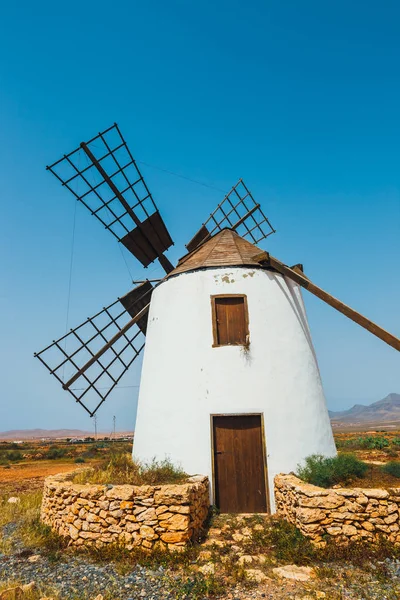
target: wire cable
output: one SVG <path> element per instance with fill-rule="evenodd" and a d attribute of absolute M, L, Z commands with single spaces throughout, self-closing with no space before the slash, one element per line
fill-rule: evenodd
<path fill-rule="evenodd" d="M 148 163 L 141 160 L 136 159 L 136 163 L 137 162 L 146 166 L 163 172 L 168 174 L 188 181 L 195 184 L 211 189 L 218 191 L 224 194 L 227 194 L 227 191 L 210 184 L 196 180 L 192 178 L 173 172 L 164 168 L 153 165 Z"/>
<path fill-rule="evenodd" d="M 68 286 L 67 299 L 66 320 L 65 333 L 67 334 L 68 330 L 71 299 L 72 280 L 73 266 L 74 251 L 75 241 L 76 221 L 77 207 L 78 202 L 76 200 L 74 208 L 73 220 L 72 231 L 71 243 L 70 262 L 69 269 Z M 63 369 L 62 379 L 64 380 L 65 368 L 65 363 Z M 67 338 L 65 338 L 64 351 L 66 351 Z"/>

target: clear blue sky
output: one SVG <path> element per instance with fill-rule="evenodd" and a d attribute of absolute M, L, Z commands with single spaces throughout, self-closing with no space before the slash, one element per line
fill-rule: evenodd
<path fill-rule="evenodd" d="M 3 3 L 0 24 L 0 179 L 1 209 L 0 368 L 0 429 L 35 427 L 92 427 L 92 422 L 31 355 L 64 332 L 65 326 L 74 201 L 44 167 L 117 120 L 136 159 L 227 190 L 242 176 L 278 231 L 263 247 L 290 264 L 302 262 L 311 279 L 400 337 L 400 115 L 400 7 L 398 1 L 241 1 L 83 1 L 57 2 Z M 305 297 L 329 407 L 342 410 L 357 402 L 372 402 L 391 392 L 400 392 L 399 354 L 315 298 Z M 116 241 L 79 205 L 77 213 L 69 326 L 76 324 L 130 289 L 130 278 Z M 143 172 L 176 242 L 168 256 L 173 261 L 183 254 L 183 246 L 221 198 L 219 193 L 143 165 Z M 99 429 L 111 429 L 113 413 L 119 428 L 133 428 L 138 387 L 122 387 L 99 413 Z M 134 277 L 157 276 L 158 270 L 143 271 L 132 257 L 126 256 Z M 123 386 L 138 386 L 140 364 L 121 381 Z"/>

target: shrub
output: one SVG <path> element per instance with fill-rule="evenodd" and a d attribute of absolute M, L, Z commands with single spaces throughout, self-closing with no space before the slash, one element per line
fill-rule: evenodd
<path fill-rule="evenodd" d="M 364 477 L 368 469 L 367 465 L 352 454 L 341 454 L 335 457 L 326 457 L 315 454 L 306 458 L 303 466 L 298 465 L 298 476 L 303 480 L 307 482 L 318 486 L 327 488 L 338 483 L 345 483 L 356 477 Z"/>
<path fill-rule="evenodd" d="M 391 443 L 396 444 L 400 444 L 400 438 L 394 438 L 399 440 L 398 442 L 392 440 L 392 442 L 386 437 L 382 436 L 365 435 L 359 436 L 348 439 L 336 439 L 336 445 L 338 449 L 365 449 L 369 450 L 374 449 L 382 450 L 388 447 Z"/>
<path fill-rule="evenodd" d="M 78 457 L 75 459 L 75 463 L 80 464 L 85 463 L 85 459 L 81 457 Z"/>
<path fill-rule="evenodd" d="M 387 437 L 380 436 L 367 436 L 359 438 L 361 447 L 367 449 L 382 449 L 388 447 L 390 443 Z"/>
<path fill-rule="evenodd" d="M 303 564 L 309 564 L 314 556 L 315 550 L 309 538 L 307 538 L 292 524 L 281 518 L 275 518 L 266 532 L 266 541 L 268 545 L 274 549 L 274 553 L 277 559 L 288 563 Z"/>
<path fill-rule="evenodd" d="M 53 460 L 62 458 L 64 457 L 66 453 L 66 449 L 63 448 L 51 447 L 44 455 L 45 458 Z"/>
<path fill-rule="evenodd" d="M 154 459 L 148 463 L 141 463 L 132 459 L 132 455 L 125 453 L 120 453 L 111 455 L 111 458 L 103 462 L 91 469 L 86 470 L 78 474 L 74 478 L 74 483 L 110 484 L 154 485 L 172 483 L 181 483 L 189 476 L 180 468 L 173 465 L 169 459 L 158 461 Z"/>
<path fill-rule="evenodd" d="M 13 461 L 14 462 L 22 460 L 22 453 L 18 450 L 11 450 L 7 452 L 6 457 L 9 461 Z"/>
<path fill-rule="evenodd" d="M 387 474 L 393 476 L 397 478 L 400 478 L 400 462 L 398 461 L 392 461 L 382 466 L 382 471 Z"/>

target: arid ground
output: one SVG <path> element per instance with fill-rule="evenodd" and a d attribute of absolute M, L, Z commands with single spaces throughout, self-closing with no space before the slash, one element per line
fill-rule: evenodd
<path fill-rule="evenodd" d="M 293 527 L 271 517 L 255 516 L 234 516 L 213 514 L 202 540 L 180 556 L 156 556 L 132 555 L 116 548 L 107 554 L 99 551 L 76 554 L 39 525 L 38 517 L 43 480 L 47 475 L 75 470 L 77 466 L 95 465 L 112 453 L 131 451 L 130 442 L 91 441 L 73 445 L 64 440 L 44 443 L 39 441 L 22 444 L 0 443 L 0 590 L 35 582 L 35 587 L 25 594 L 31 600 L 38 600 L 43 597 L 75 600 L 96 598 L 128 600 L 137 598 L 150 600 L 179 599 L 201 600 L 212 597 L 233 600 L 259 598 L 303 600 L 318 599 L 337 600 L 341 599 L 392 600 L 400 598 L 400 551 L 383 546 L 378 548 L 356 547 L 343 551 L 332 547 L 324 551 L 317 551 Z M 362 485 L 392 485 L 394 481 L 400 488 L 400 479 L 387 481 L 380 471 L 380 465 L 400 458 L 400 431 L 378 432 L 374 433 L 342 432 L 335 435 L 339 451 L 351 452 L 371 464 L 371 469 Z M 22 597 L 19 591 L 3 596 L 0 591 L 0 600 L 11 600 Z M 10 497 L 18 498 L 16 502 L 9 502 Z"/>

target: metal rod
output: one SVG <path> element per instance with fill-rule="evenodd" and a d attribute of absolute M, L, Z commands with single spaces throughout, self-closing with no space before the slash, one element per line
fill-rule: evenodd
<path fill-rule="evenodd" d="M 80 368 L 70 380 L 63 385 L 63 389 L 67 389 L 91 366 L 121 337 L 148 311 L 150 304 L 149 302 L 147 305 L 118 332 L 111 338 L 109 342 L 98 351 L 82 368 Z"/>

